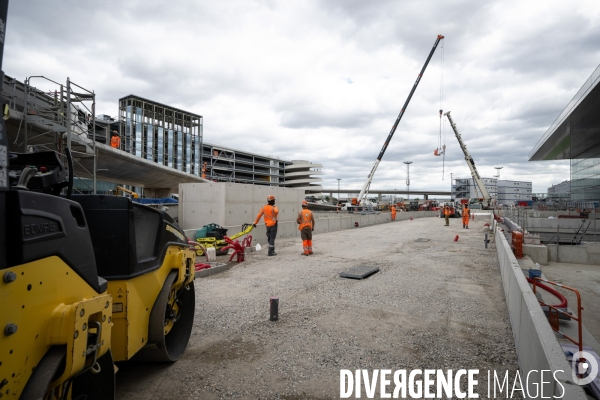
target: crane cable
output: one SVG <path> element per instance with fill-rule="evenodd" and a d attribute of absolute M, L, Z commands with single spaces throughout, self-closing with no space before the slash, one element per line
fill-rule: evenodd
<path fill-rule="evenodd" d="M 439 139 L 438 148 L 440 149 L 442 156 L 442 180 L 444 180 L 445 158 L 446 145 L 445 144 L 445 127 L 442 123 L 444 93 L 443 80 L 444 82 L 444 44 L 442 41 L 440 50 L 440 100 L 439 115 L 440 119 L 439 126 Z"/>

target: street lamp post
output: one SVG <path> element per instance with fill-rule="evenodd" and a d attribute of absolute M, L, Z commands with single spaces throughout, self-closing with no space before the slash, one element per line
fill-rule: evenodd
<path fill-rule="evenodd" d="M 338 204 L 340 200 L 340 184 L 341 178 L 337 178 L 338 182 Z"/>
<path fill-rule="evenodd" d="M 498 183 L 500 176 L 500 170 L 504 167 L 494 167 L 497 171 L 497 173 L 495 177 L 496 179 L 496 203 L 498 203 L 499 193 Z"/>
<path fill-rule="evenodd" d="M 407 166 L 407 176 L 406 180 L 407 190 L 407 200 L 410 200 L 410 190 L 409 192 L 410 185 L 410 181 L 409 168 L 412 161 L 406 161 L 404 162 Z"/>

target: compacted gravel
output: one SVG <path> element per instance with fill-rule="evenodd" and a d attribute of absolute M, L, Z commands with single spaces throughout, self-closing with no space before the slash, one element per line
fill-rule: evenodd
<path fill-rule="evenodd" d="M 422 218 L 317 235 L 313 239 L 314 256 L 303 257 L 300 239 L 276 240 L 277 257 L 267 257 L 265 250 L 249 255 L 246 261 L 223 273 L 195 280 L 197 316 L 190 342 L 182 359 L 172 365 L 124 364 L 117 375 L 117 396 L 122 399 L 154 398 L 213 399 L 235 398 L 254 399 L 334 399 L 340 397 L 340 370 L 375 369 L 405 370 L 424 369 L 479 369 L 478 390 L 482 398 L 487 398 L 487 370 L 514 375 L 518 365 L 494 245 L 485 250 L 482 230 L 485 220 L 471 221 L 471 229 L 463 230 L 460 219 L 452 220 L 448 228 L 440 218 Z M 339 272 L 358 265 L 379 266 L 379 272 L 364 280 L 342 279 Z M 279 296 L 279 321 L 269 322 L 269 296 Z"/>

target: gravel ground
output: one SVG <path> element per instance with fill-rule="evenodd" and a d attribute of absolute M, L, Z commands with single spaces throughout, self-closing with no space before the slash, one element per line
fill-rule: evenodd
<path fill-rule="evenodd" d="M 425 218 L 317 235 L 313 238 L 314 256 L 303 257 L 300 239 L 277 240 L 277 257 L 267 257 L 266 252 L 252 253 L 246 262 L 220 274 L 196 280 L 197 313 L 192 336 L 186 352 L 180 361 L 171 365 L 132 364 L 123 366 L 117 375 L 117 394 L 120 399 L 156 398 L 213 399 L 235 398 L 254 399 L 334 399 L 340 396 L 340 369 L 407 369 L 479 369 L 479 394 L 487 399 L 487 370 L 510 371 L 513 377 L 518 366 L 494 245 L 484 250 L 482 229 L 484 220 L 471 221 L 471 229 L 464 231 L 460 220 L 451 220 L 451 227 L 444 227 L 442 218 Z M 377 265 L 381 271 L 364 280 L 341 279 L 340 272 L 357 265 Z M 269 322 L 269 296 L 279 296 L 279 322 Z M 460 237 L 457 242 L 452 241 L 457 233 Z"/>

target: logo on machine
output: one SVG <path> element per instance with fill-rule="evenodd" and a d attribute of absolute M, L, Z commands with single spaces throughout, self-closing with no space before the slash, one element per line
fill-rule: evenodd
<path fill-rule="evenodd" d="M 23 230 L 24 236 L 34 236 L 52 233 L 58 231 L 56 224 L 53 222 L 49 222 L 45 223 L 35 223 L 23 225 Z"/>
<path fill-rule="evenodd" d="M 180 233 L 177 229 L 168 224 L 166 224 L 166 229 L 167 231 L 172 233 L 173 234 L 181 240 L 185 242 L 186 240 L 185 236 Z"/>

